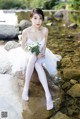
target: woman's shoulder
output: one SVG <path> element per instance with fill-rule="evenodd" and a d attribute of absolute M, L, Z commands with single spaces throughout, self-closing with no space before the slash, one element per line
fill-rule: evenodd
<path fill-rule="evenodd" d="M 23 30 L 24 33 L 30 30 L 31 27 L 28 27 Z"/>
<path fill-rule="evenodd" d="M 48 28 L 46 27 L 42 27 L 42 28 L 46 33 L 48 30 Z"/>
<path fill-rule="evenodd" d="M 48 28 L 46 27 L 42 27 L 44 35 L 48 34 Z"/>
<path fill-rule="evenodd" d="M 42 29 L 44 32 L 48 32 L 48 28 L 46 27 L 42 27 Z"/>

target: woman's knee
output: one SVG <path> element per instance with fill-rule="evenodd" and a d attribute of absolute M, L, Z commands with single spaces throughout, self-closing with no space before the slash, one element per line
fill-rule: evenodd
<path fill-rule="evenodd" d="M 41 67 L 41 64 L 37 62 L 35 64 L 35 68 L 37 68 Z"/>
<path fill-rule="evenodd" d="M 35 54 L 31 54 L 30 59 L 29 57 L 29 62 L 34 63 L 36 62 L 37 58 Z"/>

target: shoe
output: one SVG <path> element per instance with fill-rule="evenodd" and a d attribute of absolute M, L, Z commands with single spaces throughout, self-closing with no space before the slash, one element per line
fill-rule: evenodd
<path fill-rule="evenodd" d="M 47 110 L 49 110 L 53 109 L 54 105 L 53 104 L 53 100 L 51 99 L 49 100 L 48 100 L 46 104 L 47 108 Z"/>
<path fill-rule="evenodd" d="M 22 95 L 22 99 L 26 101 L 30 100 L 29 99 L 28 94 L 27 96 L 26 92 L 23 92 Z"/>

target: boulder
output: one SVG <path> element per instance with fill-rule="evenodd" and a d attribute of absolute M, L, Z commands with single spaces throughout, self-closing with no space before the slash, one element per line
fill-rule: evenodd
<path fill-rule="evenodd" d="M 0 25 L 0 39 L 11 39 L 16 38 L 19 33 L 19 28 L 15 26 L 11 25 Z"/>
<path fill-rule="evenodd" d="M 64 80 L 76 79 L 80 78 L 80 68 L 75 67 L 73 68 L 67 68 L 63 69 L 63 76 Z"/>
<path fill-rule="evenodd" d="M 8 41 L 4 46 L 4 48 L 8 51 L 15 48 L 19 47 L 20 45 L 18 42 L 14 41 Z"/>
<path fill-rule="evenodd" d="M 27 20 L 24 19 L 20 21 L 19 26 L 19 27 L 21 31 L 26 28 L 30 26 L 31 26 L 31 22 Z"/>
<path fill-rule="evenodd" d="M 70 88 L 67 92 L 67 94 L 68 94 L 73 97 L 80 97 L 80 84 L 76 84 Z"/>
<path fill-rule="evenodd" d="M 73 119 L 67 116 L 67 115 L 60 112 L 57 112 L 55 116 L 54 116 L 49 119 Z"/>

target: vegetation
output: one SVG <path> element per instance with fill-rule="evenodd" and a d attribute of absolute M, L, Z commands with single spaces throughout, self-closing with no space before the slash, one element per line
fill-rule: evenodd
<path fill-rule="evenodd" d="M 19 8 L 26 9 L 31 9 L 35 7 L 39 7 L 45 9 L 60 9 L 63 5 L 67 5 L 69 9 L 74 10 L 80 10 L 80 1 L 78 0 L 0 0 L 0 9 L 10 9 L 14 8 L 15 9 L 21 9 Z"/>

